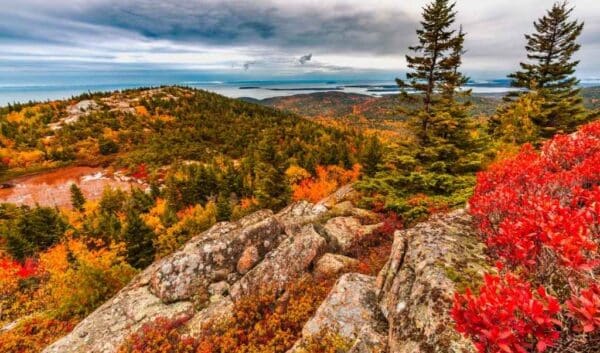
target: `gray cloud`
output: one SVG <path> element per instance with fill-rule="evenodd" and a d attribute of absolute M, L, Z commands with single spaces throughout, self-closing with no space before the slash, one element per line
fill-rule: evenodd
<path fill-rule="evenodd" d="M 199 42 L 208 44 L 277 47 L 301 50 L 313 47 L 346 52 L 365 50 L 387 53 L 397 52 L 398 48 L 408 46 L 407 37 L 401 34 L 412 30 L 417 22 L 400 9 L 379 12 L 374 9 L 354 8 L 351 2 L 338 1 L 329 5 L 318 5 L 306 3 L 302 6 L 287 5 L 283 2 L 262 1 L 244 2 L 229 0 L 222 1 L 212 0 L 105 0 L 86 3 L 76 1 L 80 6 L 69 5 L 66 1 L 52 2 L 52 7 L 37 4 L 36 12 L 67 21 L 76 21 L 131 32 L 149 39 L 164 39 L 186 42 Z M 12 34 L 26 33 L 36 36 L 17 24 Z M 25 10 L 28 0 L 25 5 L 19 5 Z"/>
<path fill-rule="evenodd" d="M 306 62 L 311 61 L 312 57 L 312 53 L 309 54 L 305 55 L 304 55 L 300 57 L 298 61 L 299 61 L 300 64 L 304 65 Z"/>
<path fill-rule="evenodd" d="M 415 30 L 418 25 L 420 9 L 428 0 L 401 1 L 387 0 L 367 3 L 361 0 L 336 0 L 315 2 L 307 0 L 258 0 L 250 2 L 235 0 L 21 0 L 5 7 L 0 28 L 0 58 L 14 62 L 26 57 L 32 60 L 41 60 L 45 57 L 68 56 L 77 61 L 155 62 L 194 63 L 197 57 L 204 58 L 202 64 L 257 70 L 317 70 L 342 71 L 359 67 L 364 70 L 386 69 L 398 72 L 403 69 L 403 57 L 409 45 L 416 44 Z M 532 22 L 552 4 L 553 0 L 522 0 L 517 4 L 507 1 L 457 0 L 458 20 L 468 33 L 466 44 L 465 69 L 471 72 L 492 72 L 500 76 L 516 68 L 519 61 L 525 59 L 523 34 L 533 30 Z M 576 16 L 586 21 L 586 28 L 581 40 L 583 48 L 578 57 L 581 61 L 580 71 L 590 75 L 600 75 L 600 68 L 595 59 L 600 53 L 600 3 L 596 0 L 570 0 L 577 7 Z M 318 63 L 309 55 L 301 55 L 309 51 L 319 58 Z"/>

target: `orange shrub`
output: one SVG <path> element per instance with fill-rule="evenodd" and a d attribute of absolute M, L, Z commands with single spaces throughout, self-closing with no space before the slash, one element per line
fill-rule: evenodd
<path fill-rule="evenodd" d="M 357 180 L 360 175 L 361 166 L 359 164 L 355 164 L 352 169 L 346 170 L 338 166 L 318 166 L 316 169 L 316 178 L 310 177 L 303 179 L 299 182 L 292 185 L 292 189 L 293 193 L 292 197 L 294 201 L 303 200 L 307 200 L 311 202 L 317 202 L 332 193 L 341 186 L 350 182 Z"/>
<path fill-rule="evenodd" d="M 129 337 L 125 343 L 120 348 L 118 353 L 194 353 L 197 345 L 194 339 L 182 336 L 181 328 L 188 318 L 184 317 L 176 319 L 170 319 L 159 317 L 153 321 L 142 326 L 140 330 Z"/>
<path fill-rule="evenodd" d="M 38 315 L 21 321 L 14 329 L 6 331 L 0 331 L 0 352 L 7 353 L 38 353 L 58 338 L 63 336 L 70 332 L 75 326 L 75 320 L 69 320 L 63 321 L 39 315 Z"/>

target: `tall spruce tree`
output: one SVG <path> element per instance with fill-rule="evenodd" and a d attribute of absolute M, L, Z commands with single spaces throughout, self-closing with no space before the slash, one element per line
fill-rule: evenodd
<path fill-rule="evenodd" d="M 127 211 L 126 221 L 126 225 L 123 230 L 122 238 L 125 243 L 127 255 L 126 256 L 127 262 L 134 267 L 140 269 L 145 268 L 153 262 L 155 253 L 154 241 L 156 237 L 155 233 L 150 229 L 140 217 L 139 213 L 132 209 Z"/>
<path fill-rule="evenodd" d="M 459 32 L 452 28 L 456 17 L 455 4 L 447 0 L 435 0 L 423 8 L 423 18 L 420 28 L 416 31 L 419 44 L 409 48 L 416 56 L 406 56 L 409 71 L 406 81 L 396 79 L 402 91 L 402 97 L 406 100 L 420 99 L 416 109 L 405 111 L 412 122 L 419 145 L 418 159 L 425 163 L 436 163 L 436 170 L 446 172 L 463 172 L 466 165 L 472 165 L 470 149 L 475 148 L 476 144 L 471 137 L 471 131 L 474 127 L 469 115 L 469 90 L 458 91 L 469 80 L 459 70 L 464 52 L 463 44 L 466 36 L 461 27 Z M 409 95 L 407 89 L 418 94 L 413 96 Z M 460 103 L 457 99 L 458 95 L 462 96 Z"/>
<path fill-rule="evenodd" d="M 71 201 L 72 206 L 75 210 L 80 211 L 84 211 L 84 205 L 86 201 L 84 196 L 81 190 L 77 185 L 73 183 L 70 187 Z"/>
<path fill-rule="evenodd" d="M 539 114 L 533 117 L 533 122 L 539 127 L 542 137 L 549 137 L 558 132 L 571 132 L 587 118 L 580 90 L 577 86 L 579 82 L 573 75 L 579 62 L 571 58 L 581 48 L 577 40 L 584 28 L 584 23 L 576 20 L 570 20 L 573 10 L 566 1 L 559 3 L 555 3 L 551 9 L 541 18 L 534 22 L 535 33 L 525 35 L 527 42 L 526 46 L 528 62 L 520 63 L 521 70 L 509 75 L 514 87 L 537 91 L 544 101 Z M 511 93 L 509 98 L 519 94 Z"/>

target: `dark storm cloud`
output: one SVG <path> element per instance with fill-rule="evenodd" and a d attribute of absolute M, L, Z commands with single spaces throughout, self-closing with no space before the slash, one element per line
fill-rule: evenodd
<path fill-rule="evenodd" d="M 311 61 L 312 57 L 312 53 L 309 54 L 305 55 L 304 55 L 300 57 L 298 61 L 299 61 L 300 64 L 304 65 L 306 62 Z"/>
<path fill-rule="evenodd" d="M 368 2 L 361 0 L 257 0 L 251 1 L 233 0 L 19 0 L 3 6 L 3 19 L 0 23 L 0 60 L 16 62 L 24 57 L 41 61 L 46 57 L 59 61 L 65 56 L 77 61 L 102 61 L 127 64 L 136 63 L 187 65 L 199 63 L 210 68 L 214 65 L 242 70 L 273 72 L 280 70 L 347 70 L 353 68 L 401 71 L 407 47 L 416 41 L 415 30 L 420 19 L 420 9 L 429 0 L 379 0 Z M 532 21 L 552 5 L 553 0 L 523 0 L 518 3 L 507 1 L 457 0 L 457 23 L 463 24 L 467 34 L 465 62 L 465 71 L 484 71 L 502 75 L 518 67 L 518 62 L 525 59 L 523 34 L 533 31 Z M 581 59 L 580 71 L 595 75 L 600 74 L 596 59 L 600 54 L 600 0 L 570 0 L 576 8 L 575 16 L 586 21 L 586 28 L 580 40 L 583 47 L 577 58 Z M 299 59 L 305 53 L 315 53 L 311 61 Z"/>
<path fill-rule="evenodd" d="M 104 1 L 78 2 L 80 6 L 75 6 L 66 1 L 51 2 L 53 6 L 39 9 L 49 16 L 133 32 L 149 39 L 156 39 L 224 45 L 262 46 L 293 49 L 320 48 L 329 51 L 354 52 L 364 50 L 380 53 L 392 53 L 409 44 L 403 34 L 413 32 L 417 21 L 399 9 L 388 11 L 379 11 L 375 9 L 357 8 L 350 3 L 338 2 L 334 4 L 295 6 L 281 2 L 261 1 L 171 0 L 123 0 L 119 1 L 106 0 Z M 16 29 L 15 34 L 24 32 Z"/>

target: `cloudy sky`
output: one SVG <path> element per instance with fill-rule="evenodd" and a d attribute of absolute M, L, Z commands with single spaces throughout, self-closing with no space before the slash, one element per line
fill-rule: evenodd
<path fill-rule="evenodd" d="M 206 0 L 16 0 L 3 5 L 3 15 L 0 24 L 0 71 L 19 72 L 42 70 L 81 70 L 157 68 L 196 70 L 203 72 L 266 76 L 331 75 L 367 76 L 377 73 L 401 73 L 405 67 L 404 56 L 409 45 L 413 44 L 423 0 L 256 0 L 250 1 Z M 500 77 L 515 69 L 525 55 L 523 33 L 532 31 L 532 21 L 552 5 L 553 0 L 457 0 L 458 20 L 468 33 L 465 71 L 473 77 Z M 600 77 L 600 0 L 572 0 L 576 16 L 587 23 L 581 42 L 579 77 Z"/>

